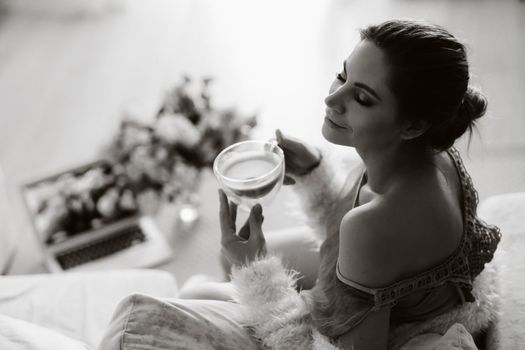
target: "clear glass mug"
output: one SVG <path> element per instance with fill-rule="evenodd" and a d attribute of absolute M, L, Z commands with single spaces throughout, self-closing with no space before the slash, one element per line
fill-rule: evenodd
<path fill-rule="evenodd" d="M 282 185 L 285 171 L 284 153 L 275 140 L 264 141 L 250 140 L 233 144 L 221 151 L 214 161 L 213 170 L 221 189 L 225 192 L 229 199 L 235 203 L 242 209 L 248 211 L 256 204 L 267 204 L 275 197 Z"/>

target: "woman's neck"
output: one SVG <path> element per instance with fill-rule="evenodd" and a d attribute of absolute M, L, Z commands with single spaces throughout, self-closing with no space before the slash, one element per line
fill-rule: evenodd
<path fill-rule="evenodd" d="M 400 145 L 399 147 L 380 150 L 367 151 L 357 150 L 365 165 L 367 177 L 367 184 L 372 191 L 379 194 L 385 193 L 395 179 L 409 172 L 420 168 L 426 164 L 433 164 L 433 156 L 432 152 L 415 147 L 411 147 L 407 145 Z"/>

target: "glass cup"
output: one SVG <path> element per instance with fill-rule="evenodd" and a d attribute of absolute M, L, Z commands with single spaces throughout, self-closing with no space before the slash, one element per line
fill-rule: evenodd
<path fill-rule="evenodd" d="M 252 140 L 236 143 L 222 150 L 216 158 L 213 165 L 213 170 L 221 189 L 225 192 L 229 199 L 236 203 L 242 209 L 248 211 L 256 204 L 265 204 L 270 202 L 278 192 L 282 185 L 285 171 L 284 156 L 282 149 L 278 146 L 276 141 L 263 141 Z"/>

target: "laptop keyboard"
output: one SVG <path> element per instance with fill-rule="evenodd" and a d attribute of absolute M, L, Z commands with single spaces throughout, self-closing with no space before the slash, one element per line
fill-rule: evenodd
<path fill-rule="evenodd" d="M 61 267 L 65 270 L 70 269 L 76 266 L 105 257 L 130 247 L 144 242 L 146 238 L 140 226 L 136 226 L 123 228 L 122 230 L 112 233 L 98 239 L 76 247 L 67 250 L 56 255 L 56 259 Z"/>

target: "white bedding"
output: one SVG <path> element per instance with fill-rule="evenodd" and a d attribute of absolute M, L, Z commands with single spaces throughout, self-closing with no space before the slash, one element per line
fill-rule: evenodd
<path fill-rule="evenodd" d="M 0 276 L 0 315 L 28 322 L 34 325 L 44 327 L 76 340 L 84 342 L 94 349 L 100 340 L 119 301 L 130 294 L 138 292 L 163 297 L 172 297 L 176 295 L 177 288 L 174 278 L 165 271 L 145 270 L 121 270 L 98 272 L 31 275 L 7 276 Z M 4 330 L 0 329 L 0 337 L 5 335 Z"/>

